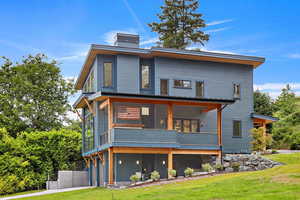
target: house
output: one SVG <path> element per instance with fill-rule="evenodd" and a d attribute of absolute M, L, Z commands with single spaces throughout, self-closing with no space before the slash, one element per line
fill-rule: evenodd
<path fill-rule="evenodd" d="M 90 185 L 125 184 L 129 182 L 129 178 L 132 174 L 139 173 L 143 179 L 148 179 L 152 170 L 158 170 L 162 178 L 168 177 L 168 169 L 176 169 L 179 176 L 183 175 L 185 168 L 190 167 L 197 170 L 201 168 L 201 164 L 221 159 L 222 155 L 228 153 L 250 153 L 250 129 L 254 126 L 253 122 L 260 122 L 263 126 L 274 119 L 253 114 L 253 71 L 264 62 L 264 58 L 248 56 L 198 51 L 183 50 L 154 47 L 150 49 L 139 48 L 139 35 L 117 33 L 115 46 L 92 44 L 76 83 L 76 90 L 83 90 L 81 95 L 74 104 L 75 109 L 82 109 L 83 131 L 83 150 L 82 154 L 88 167 Z"/>

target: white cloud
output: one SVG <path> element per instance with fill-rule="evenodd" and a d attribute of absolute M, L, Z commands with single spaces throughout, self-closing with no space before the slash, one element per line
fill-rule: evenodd
<path fill-rule="evenodd" d="M 159 41 L 160 40 L 156 37 L 154 37 L 149 39 L 148 39 L 140 42 L 140 45 L 144 45 L 153 44 Z"/>
<path fill-rule="evenodd" d="M 121 33 L 134 34 L 138 34 L 137 30 L 132 28 L 128 28 L 130 29 L 120 30 L 113 30 L 108 32 L 104 34 L 104 39 L 103 37 L 104 42 L 110 45 L 113 45 L 115 41 L 115 37 L 117 33 Z"/>
<path fill-rule="evenodd" d="M 89 51 L 86 51 L 82 52 L 78 52 L 73 54 L 75 55 L 64 56 L 56 58 L 57 61 L 68 61 L 72 60 L 70 61 L 77 60 L 81 60 L 86 57 L 86 56 L 88 52 Z"/>
<path fill-rule="evenodd" d="M 300 90 L 300 83 L 266 83 L 262 84 L 254 84 L 254 90 L 280 90 L 286 87 L 287 84 L 289 84 L 292 90 Z"/>
<path fill-rule="evenodd" d="M 295 53 L 293 54 L 289 54 L 288 57 L 291 58 L 296 59 L 300 59 L 300 53 Z"/>
<path fill-rule="evenodd" d="M 223 20 L 219 20 L 210 22 L 206 24 L 206 26 L 210 26 L 222 24 L 234 21 L 233 19 L 225 19 Z"/>
<path fill-rule="evenodd" d="M 206 29 L 205 33 L 214 33 L 224 31 L 232 28 L 230 27 L 224 27 L 222 28 L 213 29 L 207 30 Z"/>

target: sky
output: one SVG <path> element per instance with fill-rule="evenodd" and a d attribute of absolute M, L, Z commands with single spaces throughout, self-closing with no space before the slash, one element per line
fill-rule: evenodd
<path fill-rule="evenodd" d="M 58 60 L 63 76 L 68 77 L 77 77 L 85 59 L 90 44 L 112 44 L 115 32 L 120 32 L 140 34 L 142 48 L 149 48 L 154 45 L 157 40 L 157 34 L 152 32 L 147 24 L 158 20 L 157 15 L 164 0 L 50 0 L 28 0 L 24 1 L 14 0 L 8 1 L 1 1 L 0 8 L 0 56 L 5 56 L 14 61 L 18 61 L 28 54 L 44 53 L 51 59 Z M 268 93 L 274 98 L 279 95 L 282 87 L 289 83 L 296 94 L 300 96 L 300 30 L 299 21 L 300 1 L 273 0 L 200 0 L 200 6 L 198 10 L 208 26 L 202 30 L 210 34 L 210 39 L 203 48 L 196 44 L 191 47 L 199 47 L 203 50 L 264 57 L 266 58 L 266 62 L 254 71 L 254 88 Z"/>

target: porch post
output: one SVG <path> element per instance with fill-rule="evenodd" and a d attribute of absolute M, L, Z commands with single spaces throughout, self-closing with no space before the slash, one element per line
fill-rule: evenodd
<path fill-rule="evenodd" d="M 113 150 L 114 149 L 110 148 L 108 150 L 108 184 L 110 185 L 114 184 L 113 175 L 114 171 L 113 160 Z"/>
<path fill-rule="evenodd" d="M 167 116 L 168 123 L 167 124 L 167 129 L 169 130 L 173 130 L 173 105 L 172 103 L 168 103 Z"/>
<path fill-rule="evenodd" d="M 171 150 L 168 154 L 168 178 L 170 178 L 169 171 L 170 170 L 174 169 L 173 168 L 173 153 Z"/>
<path fill-rule="evenodd" d="M 219 108 L 217 110 L 217 128 L 218 140 L 218 144 L 220 148 L 220 152 L 218 156 L 221 160 L 222 162 L 222 110 L 220 105 Z"/>

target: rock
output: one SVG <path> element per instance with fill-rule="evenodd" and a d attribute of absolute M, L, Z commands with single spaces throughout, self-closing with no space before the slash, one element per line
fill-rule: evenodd
<path fill-rule="evenodd" d="M 224 162 L 223 166 L 226 168 L 230 166 L 230 163 L 228 162 Z"/>
<path fill-rule="evenodd" d="M 226 169 L 225 167 L 225 172 L 233 172 L 234 171 L 233 168 L 229 167 L 227 167 Z"/>

